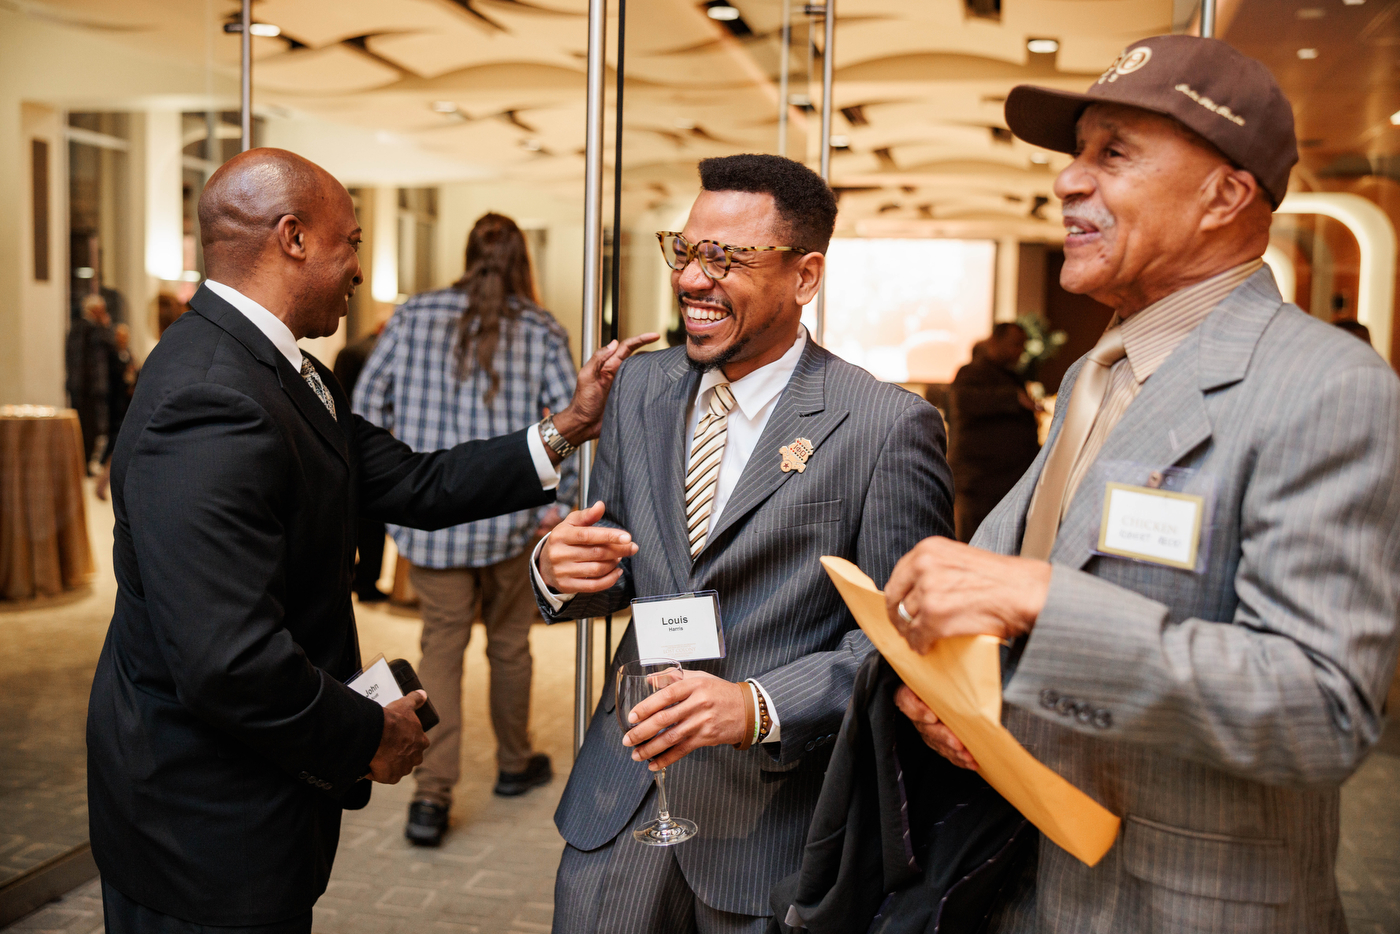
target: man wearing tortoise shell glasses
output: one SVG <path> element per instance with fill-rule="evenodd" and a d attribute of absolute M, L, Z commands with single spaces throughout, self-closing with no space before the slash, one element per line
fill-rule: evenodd
<path fill-rule="evenodd" d="M 568 843 L 556 878 L 555 932 L 763 932 L 769 923 L 771 886 L 795 870 L 857 668 L 871 648 L 818 563 L 820 555 L 846 556 L 883 583 L 901 554 L 926 535 L 952 535 L 951 486 L 941 418 L 923 399 L 875 378 L 818 347 L 800 324 L 801 308 L 817 294 L 836 217 L 835 196 L 819 176 L 797 162 L 770 155 L 738 155 L 701 162 L 702 190 L 682 231 L 658 234 L 682 311 L 686 346 L 632 358 L 617 377 L 600 439 L 591 493 L 600 502 L 565 519 L 536 549 L 534 583 L 541 611 L 550 623 L 626 610 L 633 599 L 716 590 L 724 637 L 725 657 L 684 659 L 685 677 L 634 707 L 625 736 L 612 712 L 613 692 L 605 689 L 557 812 L 556 823 Z M 677 846 L 644 846 L 631 833 L 657 813 L 650 770 L 673 765 L 670 801 L 676 812 L 699 825 L 698 835 Z M 637 634 L 630 624 L 614 656 L 617 665 L 639 658 Z"/>

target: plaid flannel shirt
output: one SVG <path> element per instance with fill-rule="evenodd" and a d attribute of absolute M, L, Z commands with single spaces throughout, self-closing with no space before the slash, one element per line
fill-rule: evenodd
<path fill-rule="evenodd" d="M 353 412 L 390 431 L 417 452 L 445 449 L 465 441 L 495 437 L 525 428 L 541 419 L 545 408 L 558 413 L 570 403 L 576 383 L 576 370 L 570 354 L 567 333 L 548 311 L 525 304 L 514 318 L 503 318 L 493 366 L 501 381 L 491 408 L 483 401 L 490 379 L 476 367 L 465 380 L 457 380 L 454 352 L 458 322 L 468 303 L 464 291 L 452 288 L 416 295 L 397 310 L 386 326 L 355 388 Z M 518 555 L 528 546 L 547 506 L 430 532 L 391 525 L 387 526 L 400 552 L 414 565 L 433 568 L 484 567 Z M 561 466 L 556 501 L 563 512 L 571 508 L 579 486 L 576 459 L 570 458 Z"/>

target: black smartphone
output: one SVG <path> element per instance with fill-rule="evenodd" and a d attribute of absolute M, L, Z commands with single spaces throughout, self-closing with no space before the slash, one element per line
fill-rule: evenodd
<path fill-rule="evenodd" d="M 389 668 L 404 695 L 416 690 L 422 690 L 421 682 L 413 666 L 407 660 L 400 658 L 388 662 Z M 416 712 L 425 733 L 440 722 L 440 717 L 433 704 L 430 697 Z"/>

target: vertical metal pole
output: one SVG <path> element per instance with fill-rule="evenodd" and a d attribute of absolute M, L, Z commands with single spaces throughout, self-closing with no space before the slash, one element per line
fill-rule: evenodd
<path fill-rule="evenodd" d="M 596 349 L 602 313 L 602 162 L 606 21 L 606 0 L 589 0 L 588 27 L 584 245 L 581 363 L 586 363 Z M 593 618 L 577 621 L 574 732 L 575 751 L 581 748 L 589 723 L 592 699 Z M 579 451 L 580 505 L 587 506 L 594 444 L 588 441 Z"/>
<path fill-rule="evenodd" d="M 241 61 L 240 104 L 241 114 L 241 151 L 246 151 L 252 148 L 252 99 L 251 16 L 251 0 L 241 0 L 241 29 L 240 33 Z"/>
<path fill-rule="evenodd" d="M 1202 0 L 1200 11 L 1200 37 L 1215 38 L 1216 13 L 1216 0 Z"/>
<path fill-rule="evenodd" d="M 779 155 L 786 157 L 790 113 L 789 92 L 790 52 L 791 38 L 791 0 L 779 0 L 782 4 L 782 18 L 780 60 L 778 130 L 777 150 Z"/>
<path fill-rule="evenodd" d="M 824 9 L 823 92 L 821 117 L 820 170 L 821 177 L 830 184 L 830 175 L 834 59 L 835 0 L 825 0 Z M 815 341 L 821 345 L 824 339 L 826 278 L 824 274 L 817 297 Z"/>

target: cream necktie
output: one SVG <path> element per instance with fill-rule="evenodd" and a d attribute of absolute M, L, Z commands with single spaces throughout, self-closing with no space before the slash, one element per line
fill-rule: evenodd
<path fill-rule="evenodd" d="M 1048 558 L 1053 547 L 1065 504 L 1064 498 L 1076 461 L 1088 438 L 1109 385 L 1112 367 L 1126 354 L 1121 327 L 1114 326 L 1103 335 L 1090 353 L 1077 379 L 1056 441 L 1045 462 L 1040 483 L 1028 512 L 1021 550 L 1021 556 L 1044 560 Z"/>
<path fill-rule="evenodd" d="M 735 399 L 727 382 L 713 386 L 707 412 L 698 422 L 691 449 L 685 485 L 686 513 L 691 557 L 696 559 L 705 546 L 717 480 L 727 435 L 727 414 L 734 407 Z"/>
<path fill-rule="evenodd" d="M 333 419 L 337 419 L 335 403 L 309 358 L 303 356 L 301 368 L 301 374 L 316 395 L 326 407 Z"/>

